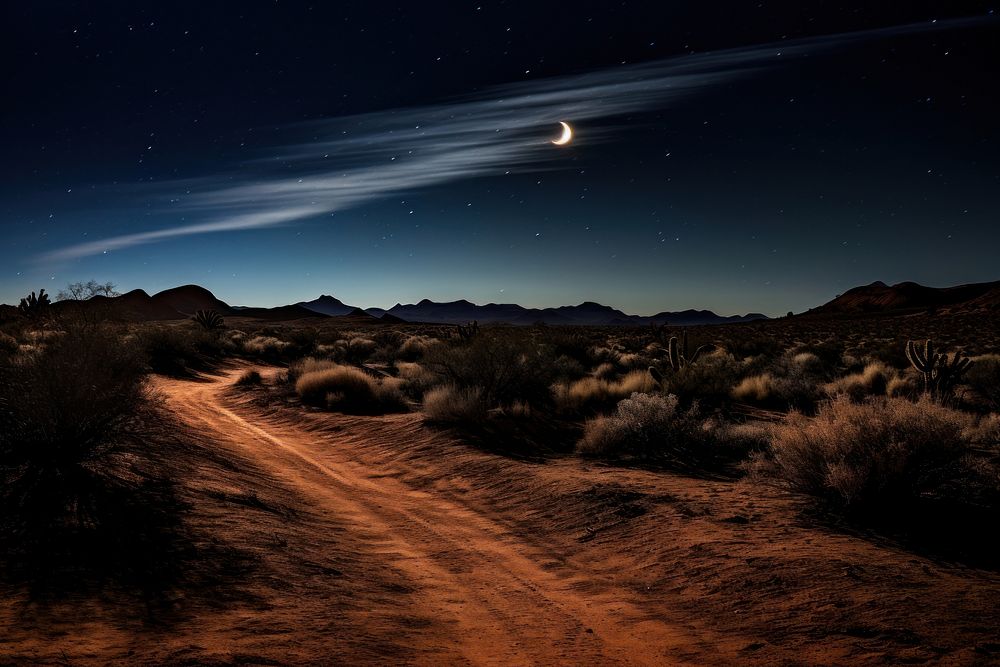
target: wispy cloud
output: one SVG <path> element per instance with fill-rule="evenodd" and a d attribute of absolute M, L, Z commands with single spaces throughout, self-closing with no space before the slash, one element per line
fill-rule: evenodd
<path fill-rule="evenodd" d="M 643 111 L 664 108 L 684 97 L 762 68 L 778 66 L 790 59 L 858 41 L 979 25 L 992 19 L 970 18 L 914 24 L 702 53 L 572 75 L 501 86 L 477 95 L 426 106 L 388 110 L 309 123 L 315 141 L 276 147 L 244 170 L 205 176 L 175 184 L 177 189 L 192 193 L 169 210 L 201 222 L 131 233 L 62 248 L 43 256 L 47 260 L 67 260 L 183 236 L 275 226 L 353 207 L 381 198 L 458 180 L 510 171 L 549 169 L 560 155 L 544 133 L 555 134 L 557 121 L 607 120 Z M 587 141 L 608 140 L 609 133 L 589 132 Z"/>

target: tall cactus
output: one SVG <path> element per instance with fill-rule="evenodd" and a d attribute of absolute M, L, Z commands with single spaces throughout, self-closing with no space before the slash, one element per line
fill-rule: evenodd
<path fill-rule="evenodd" d="M 945 353 L 937 353 L 931 339 L 927 339 L 922 348 L 914 340 L 908 340 L 905 349 L 906 355 L 912 366 L 923 375 L 924 391 L 937 399 L 948 396 L 963 374 L 975 363 L 970 359 L 961 355 L 957 352 L 950 357 Z"/>
<path fill-rule="evenodd" d="M 469 340 L 475 337 L 479 332 L 479 328 L 478 321 L 472 321 L 465 325 L 456 325 L 459 337 L 464 340 Z"/>
<path fill-rule="evenodd" d="M 668 362 L 672 370 L 676 373 L 696 362 L 703 354 L 711 351 L 716 347 L 712 344 L 705 344 L 698 347 L 692 355 L 688 357 L 688 339 L 687 332 L 683 331 L 679 340 L 675 335 L 669 338 L 666 349 Z M 665 387 L 663 375 L 655 366 L 649 366 L 648 372 L 656 385 L 661 389 Z M 665 326 L 657 327 L 651 325 L 654 337 L 661 340 L 665 338 Z"/>
<path fill-rule="evenodd" d="M 714 346 L 710 344 L 700 345 L 689 359 L 688 354 L 688 339 L 687 332 L 683 330 L 680 342 L 676 336 L 670 338 L 667 349 L 668 355 L 668 360 L 672 369 L 676 372 L 696 362 L 703 353 L 713 350 Z"/>
<path fill-rule="evenodd" d="M 49 295 L 45 294 L 45 288 L 41 288 L 36 296 L 34 291 L 27 297 L 22 298 L 17 309 L 24 315 L 30 317 L 37 317 L 47 312 L 50 305 Z"/>

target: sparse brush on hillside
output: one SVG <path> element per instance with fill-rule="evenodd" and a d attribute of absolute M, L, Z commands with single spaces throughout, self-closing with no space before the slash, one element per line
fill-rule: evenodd
<path fill-rule="evenodd" d="M 792 488 L 823 499 L 850 511 L 861 511 L 890 508 L 913 500 L 921 494 L 934 489 L 955 474 L 954 467 L 969 450 L 962 433 L 972 425 L 969 415 L 939 405 L 926 398 L 916 403 L 903 399 L 873 398 L 859 404 L 841 396 L 821 406 L 815 419 L 794 413 L 773 429 L 770 457 L 757 459 L 751 466 L 756 472 L 780 481 Z"/>
<path fill-rule="evenodd" d="M 350 414 L 365 414 L 372 415 L 407 411 L 406 403 L 397 385 L 381 381 L 356 368 L 334 364 L 330 367 L 316 368 L 320 363 L 313 360 L 313 370 L 298 372 L 294 388 L 304 403 Z"/>

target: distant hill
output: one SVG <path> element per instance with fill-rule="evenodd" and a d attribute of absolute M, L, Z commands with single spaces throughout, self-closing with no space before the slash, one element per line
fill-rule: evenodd
<path fill-rule="evenodd" d="M 806 314 L 849 314 L 880 313 L 935 310 L 944 313 L 969 313 L 995 311 L 1000 310 L 1000 282 L 977 283 L 941 288 L 927 287 L 914 282 L 904 282 L 889 286 L 880 280 L 873 283 L 851 289 L 823 305 L 809 310 Z"/>
<path fill-rule="evenodd" d="M 282 321 L 295 320 L 307 318 L 323 318 L 327 316 L 296 304 L 271 308 L 255 307 L 245 307 L 234 310 L 232 314 L 234 316 L 277 321 Z"/>
<path fill-rule="evenodd" d="M 186 285 L 165 290 L 153 295 L 152 300 L 158 304 L 165 305 L 182 314 L 190 316 L 195 314 L 199 310 L 215 310 L 223 315 L 234 314 L 229 305 L 215 297 L 208 289 L 195 285 Z"/>
<path fill-rule="evenodd" d="M 626 325 L 639 326 L 651 323 L 666 323 L 686 326 L 750 321 L 768 318 L 760 314 L 750 314 L 742 316 L 720 316 L 708 310 L 690 310 L 678 312 L 663 312 L 650 317 L 630 315 L 608 306 L 593 302 L 584 302 L 578 305 L 539 309 L 525 307 L 515 304 L 493 304 L 477 305 L 465 300 L 439 303 L 425 299 L 415 304 L 397 304 L 385 312 L 378 309 L 367 309 L 370 314 L 385 313 L 410 322 L 463 323 L 474 320 L 484 323 L 506 323 L 516 325 L 528 325 L 538 323 L 557 325 Z"/>
<path fill-rule="evenodd" d="M 214 310 L 223 316 L 278 321 L 331 317 L 354 323 L 398 323 L 407 322 L 453 324 L 475 320 L 483 324 L 500 323 L 515 325 L 529 325 L 540 323 L 555 325 L 602 325 L 643 326 L 651 323 L 683 326 L 706 325 L 753 321 L 768 318 L 761 314 L 722 316 L 708 310 L 665 311 L 652 316 L 630 315 L 613 307 L 590 301 L 576 305 L 545 308 L 526 308 L 517 304 L 489 303 L 481 306 L 466 300 L 436 302 L 426 299 L 414 304 L 397 304 L 389 309 L 373 308 L 363 309 L 345 303 L 331 295 L 324 294 L 313 300 L 271 308 L 244 306 L 231 306 L 218 298 L 210 291 L 198 285 L 185 285 L 162 291 L 151 296 L 139 289 L 117 297 L 95 297 L 85 301 L 62 301 L 55 304 L 55 308 L 68 312 L 75 310 L 97 313 L 110 318 L 140 321 L 187 319 L 200 310 Z M 16 317 L 16 309 L 10 308 L 7 317 Z"/>
<path fill-rule="evenodd" d="M 86 300 L 67 300 L 55 302 L 52 306 L 58 313 L 86 313 L 96 315 L 102 318 L 135 321 L 162 321 L 187 319 L 200 310 L 213 310 L 226 317 L 242 317 L 275 321 L 284 321 L 308 318 L 324 318 L 328 316 L 296 305 L 282 306 L 274 308 L 247 307 L 243 306 L 231 307 L 208 290 L 196 285 L 187 285 L 162 291 L 150 296 L 140 288 L 116 297 L 96 296 Z M 11 308 L 11 314 L 16 313 L 16 309 Z"/>
<path fill-rule="evenodd" d="M 330 316 L 343 316 L 348 315 L 359 309 L 358 307 L 345 304 L 341 301 L 330 295 L 322 295 L 314 300 L 301 302 L 294 304 L 301 307 L 315 312 Z M 373 315 L 378 318 L 381 315 Z"/>

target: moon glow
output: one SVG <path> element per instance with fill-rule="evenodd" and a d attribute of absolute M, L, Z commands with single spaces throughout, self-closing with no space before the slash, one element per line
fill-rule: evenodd
<path fill-rule="evenodd" d="M 567 122 L 560 121 L 560 125 L 562 126 L 562 134 L 559 139 L 553 140 L 550 142 L 555 145 L 565 145 L 569 143 L 573 136 L 573 132 L 571 127 Z"/>

